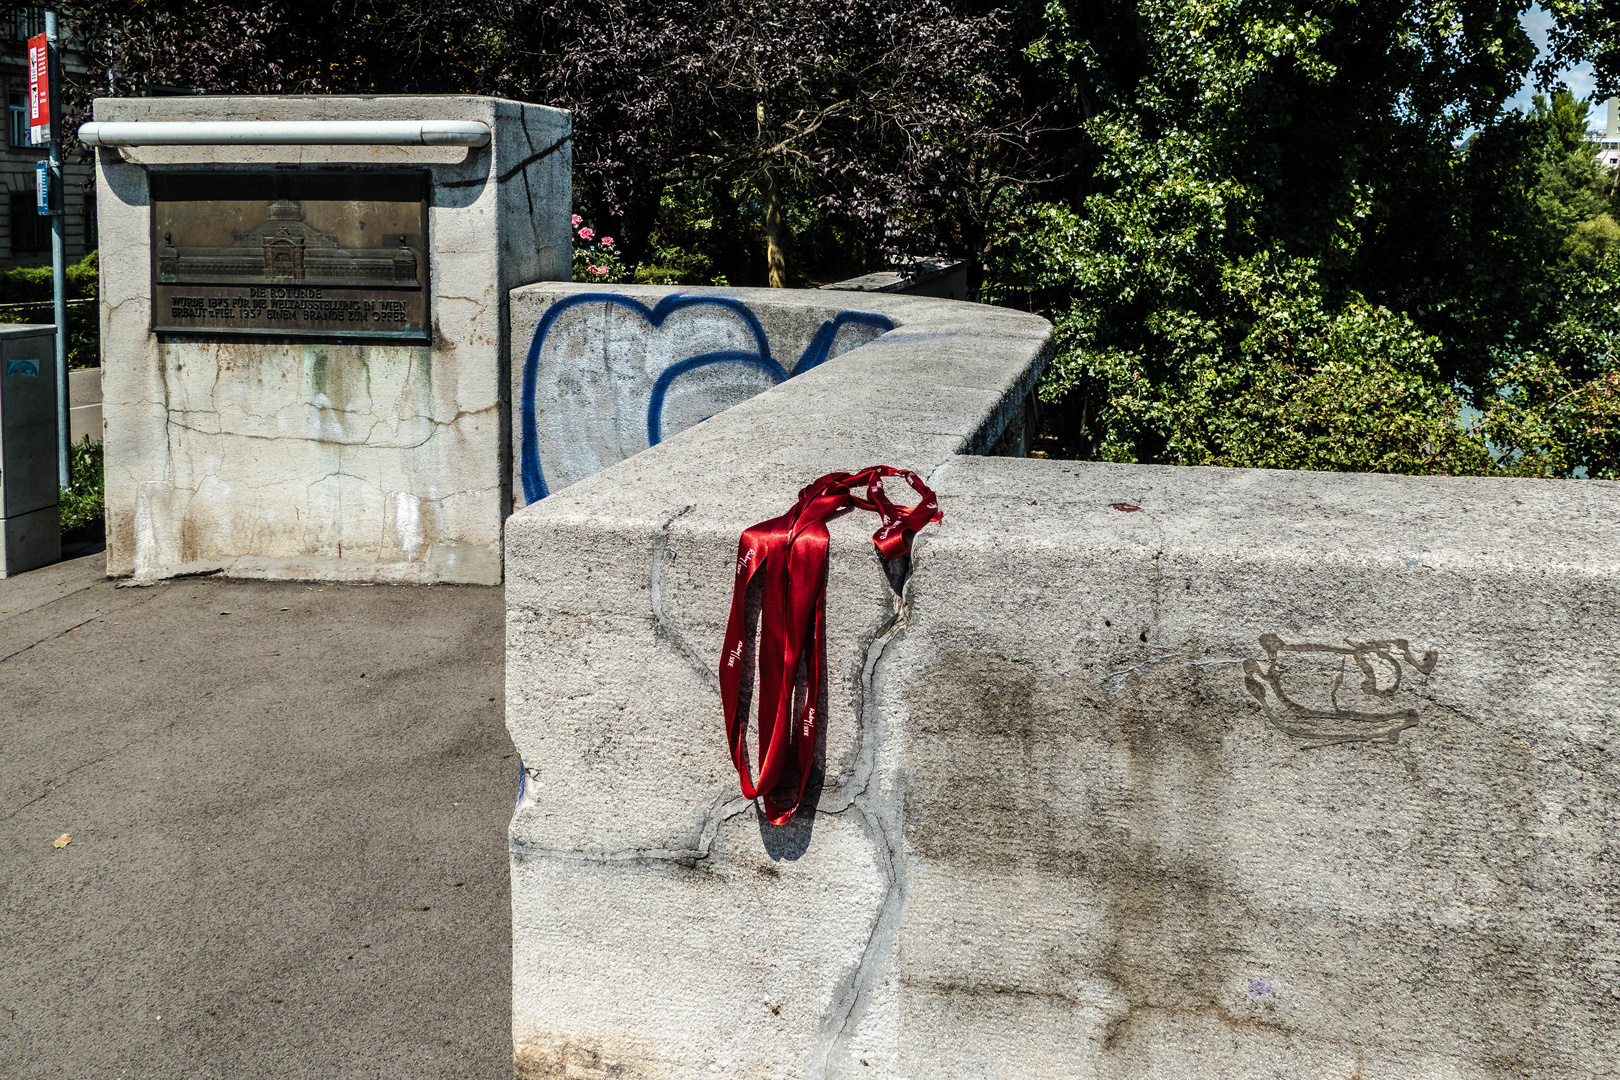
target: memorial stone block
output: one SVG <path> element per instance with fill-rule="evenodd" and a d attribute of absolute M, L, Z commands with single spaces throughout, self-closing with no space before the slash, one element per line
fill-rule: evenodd
<path fill-rule="evenodd" d="M 93 119 L 100 124 L 183 124 L 182 145 L 112 141 L 98 152 L 109 574 L 155 577 L 216 569 L 231 575 L 415 582 L 499 582 L 503 521 L 512 504 L 506 295 L 516 285 L 571 277 L 571 118 L 559 110 L 478 96 L 391 97 L 228 97 L 98 100 Z M 332 122 L 386 124 L 404 121 L 476 122 L 490 131 L 488 145 L 400 145 L 385 141 L 282 144 L 190 138 L 212 122 Z"/>

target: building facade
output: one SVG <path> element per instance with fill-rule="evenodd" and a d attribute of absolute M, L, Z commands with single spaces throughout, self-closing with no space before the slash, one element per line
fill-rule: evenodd
<path fill-rule="evenodd" d="M 0 208 L 0 270 L 51 265 L 51 239 L 49 218 L 36 213 L 35 163 L 46 158 L 48 148 L 29 144 L 27 40 L 44 30 L 44 8 L 36 6 L 12 8 L 0 21 L 0 80 L 7 106 L 5 136 L 0 148 L 0 190 L 6 201 Z M 63 182 L 65 254 L 69 263 L 77 261 L 95 247 L 94 163 L 90 151 L 75 144 L 64 156 Z M 82 75 L 85 66 L 73 45 L 71 24 L 59 21 L 61 67 L 70 75 Z"/>
<path fill-rule="evenodd" d="M 1603 128 L 1589 131 L 1587 138 L 1598 145 L 1598 161 L 1601 166 L 1610 170 L 1620 168 L 1620 98 L 1610 97 L 1605 104 L 1606 121 Z"/>

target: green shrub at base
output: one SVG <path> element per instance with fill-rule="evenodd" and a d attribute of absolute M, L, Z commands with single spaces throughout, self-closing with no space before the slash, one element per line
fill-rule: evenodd
<path fill-rule="evenodd" d="M 60 532 L 65 540 L 91 540 L 104 536 L 104 481 L 102 444 L 87 435 L 70 449 L 70 474 L 72 486 L 60 490 Z"/>

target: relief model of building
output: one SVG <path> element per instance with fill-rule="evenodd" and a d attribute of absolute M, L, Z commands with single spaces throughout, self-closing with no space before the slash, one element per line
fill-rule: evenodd
<path fill-rule="evenodd" d="M 397 247 L 343 248 L 337 239 L 307 223 L 300 201 L 282 198 L 268 203 L 266 220 L 261 227 L 244 233 L 234 233 L 229 247 L 177 246 L 167 231 L 158 258 L 159 283 L 204 282 L 215 284 L 289 283 L 355 287 L 420 286 L 417 257 L 402 234 Z"/>

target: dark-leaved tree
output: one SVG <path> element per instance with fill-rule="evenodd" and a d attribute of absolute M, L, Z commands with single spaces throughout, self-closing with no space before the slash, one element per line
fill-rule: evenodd
<path fill-rule="evenodd" d="M 231 92 L 478 92 L 564 106 L 575 113 L 576 200 L 649 279 L 789 283 L 845 262 L 936 252 L 987 258 L 986 297 L 1048 312 L 1059 327 L 1060 350 L 1042 389 L 1058 451 L 1118 460 L 1335 469 L 1616 476 L 1620 257 L 1613 175 L 1599 171 L 1581 131 L 1585 112 L 1565 94 L 1524 115 L 1502 109 L 1537 57 L 1519 22 L 1527 0 L 953 0 L 404 0 L 344 0 L 297 11 L 261 0 L 198 7 L 173 0 L 71 0 L 90 63 L 76 96 L 165 82 Z M 1555 24 L 1543 75 L 1570 61 L 1592 61 L 1604 92 L 1620 87 L 1612 0 L 1545 0 Z"/>
<path fill-rule="evenodd" d="M 546 0 L 381 3 L 376 0 L 339 0 L 328 9 L 288 10 L 285 5 L 247 2 L 201 7 L 170 1 L 75 0 L 70 11 L 92 63 L 76 89 L 79 106 L 110 83 L 126 94 L 160 82 L 227 92 L 477 92 L 555 105 L 574 112 L 574 155 L 580 203 L 618 236 L 630 263 L 643 258 L 667 191 L 683 185 L 707 186 L 725 202 L 748 201 L 762 221 L 769 282 L 780 286 L 788 281 L 785 205 L 790 200 L 848 224 L 875 251 L 891 256 L 982 249 L 994 199 L 1009 183 L 1026 180 L 1032 115 L 1009 106 L 1004 22 L 995 12 L 964 17 L 937 0 Z"/>
<path fill-rule="evenodd" d="M 583 191 L 596 215 L 614 223 L 632 261 L 643 256 L 666 191 L 696 184 L 719 192 L 721 202 L 750 197 L 761 217 L 770 285 L 788 283 L 785 205 L 790 196 L 859 227 L 873 248 L 891 256 L 946 250 L 959 253 L 981 248 L 995 195 L 1029 160 L 1030 119 L 1006 109 L 1011 87 L 1003 72 L 1003 24 L 996 14 L 962 17 L 937 0 L 722 0 L 670 3 L 573 1 L 530 8 L 533 17 L 514 21 L 501 82 L 527 98 L 569 107 L 576 117 L 575 159 Z"/>

